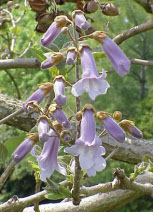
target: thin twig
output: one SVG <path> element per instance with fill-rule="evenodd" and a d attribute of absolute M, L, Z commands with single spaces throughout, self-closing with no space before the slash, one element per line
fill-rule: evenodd
<path fill-rule="evenodd" d="M 0 178 L 0 190 L 11 173 L 16 164 L 14 161 L 15 160 L 12 160 L 9 165 L 8 165 L 6 169 L 3 173 Z"/>
<path fill-rule="evenodd" d="M 0 124 L 3 124 L 7 121 L 11 119 L 24 112 L 24 109 L 22 108 L 9 115 L 1 120 L 0 119 Z"/>
<path fill-rule="evenodd" d="M 105 159 L 106 161 L 113 157 L 119 149 L 119 147 L 116 148 L 118 149 L 114 149 Z"/>

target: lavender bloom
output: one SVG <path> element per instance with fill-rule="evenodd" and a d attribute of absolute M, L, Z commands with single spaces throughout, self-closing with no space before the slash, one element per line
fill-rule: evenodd
<path fill-rule="evenodd" d="M 103 72 L 101 76 L 99 76 L 96 66 L 95 61 L 91 52 L 90 51 L 88 46 L 83 46 L 81 53 L 81 64 L 83 73 L 81 79 L 82 77 L 82 79 L 75 83 L 72 87 L 72 94 L 77 97 L 81 95 L 82 93 L 86 91 L 91 99 L 94 100 L 95 100 L 96 96 L 100 95 L 101 94 L 106 94 L 108 88 L 110 87 L 107 81 L 103 79 L 107 78 L 106 77 L 106 73 L 103 69 Z"/>
<path fill-rule="evenodd" d="M 49 138 L 49 133 L 48 135 L 49 129 L 49 125 L 46 117 L 45 116 L 41 116 L 38 121 L 38 126 L 39 140 L 43 142 L 46 142 Z"/>
<path fill-rule="evenodd" d="M 52 114 L 57 121 L 64 127 L 66 128 L 70 128 L 70 123 L 67 118 L 65 114 L 62 109 L 63 108 L 61 108 L 57 105 L 52 104 L 49 108 L 50 112 L 52 112 Z"/>
<path fill-rule="evenodd" d="M 18 163 L 23 159 L 24 159 L 27 154 L 29 154 L 35 144 L 38 142 L 39 138 L 38 134 L 36 133 L 37 134 L 32 134 L 28 135 L 28 137 L 19 145 L 17 149 L 13 152 L 12 157 L 15 162 Z"/>
<path fill-rule="evenodd" d="M 57 64 L 62 60 L 63 60 L 64 57 L 63 54 L 59 53 L 58 51 L 57 53 L 55 52 L 49 56 L 47 56 L 47 59 L 42 62 L 41 65 L 41 69 L 46 69 L 50 68 L 55 65 Z"/>
<path fill-rule="evenodd" d="M 117 141 L 122 143 L 125 139 L 125 133 L 122 129 L 111 117 L 108 116 L 102 120 L 105 128 L 108 133 L 116 140 L 117 140 Z"/>
<path fill-rule="evenodd" d="M 76 140 L 75 145 L 65 148 L 65 152 L 67 152 L 76 156 L 79 155 L 79 160 L 81 168 L 86 170 L 88 176 L 94 176 L 96 175 L 96 171 L 101 171 L 106 167 L 106 163 L 104 159 L 100 156 L 105 154 L 105 148 L 101 146 L 101 139 L 97 136 L 95 134 L 95 122 L 92 109 L 89 109 L 85 108 L 84 114 L 81 123 L 81 134 L 80 138 Z"/>
<path fill-rule="evenodd" d="M 129 132 L 132 136 L 136 138 L 141 139 L 143 136 L 142 132 L 135 126 L 131 127 L 130 126 L 130 131 L 132 132 Z"/>
<path fill-rule="evenodd" d="M 108 58 L 112 64 L 116 72 L 120 75 L 124 75 L 128 74 L 128 73 L 130 69 L 131 64 L 130 61 L 122 51 L 116 43 L 107 36 L 104 38 L 103 39 L 102 48 Z"/>
<path fill-rule="evenodd" d="M 54 88 L 55 97 L 54 100 L 58 106 L 62 106 L 66 104 L 65 88 L 65 84 L 62 78 L 62 77 L 55 79 Z"/>
<path fill-rule="evenodd" d="M 122 120 L 119 124 L 122 128 L 134 137 L 140 139 L 144 136 L 143 135 L 141 131 L 136 127 L 134 122 L 129 120 Z"/>
<path fill-rule="evenodd" d="M 88 30 L 89 26 L 90 28 L 90 24 L 87 22 L 85 17 L 84 16 L 82 11 L 81 10 L 78 10 L 74 11 L 72 15 L 75 20 L 76 27 L 77 26 L 80 28 L 86 30 L 84 31 Z"/>
<path fill-rule="evenodd" d="M 27 107 L 25 106 L 29 103 L 27 102 L 34 101 L 35 101 L 39 104 L 43 101 L 45 97 L 53 88 L 53 84 L 49 82 L 45 83 L 39 85 L 39 89 L 30 96 L 23 104 L 23 108 L 25 111 L 26 113 L 27 111 Z"/>
<path fill-rule="evenodd" d="M 54 40 L 59 34 L 61 30 L 61 28 L 65 26 L 69 21 L 70 23 L 70 21 L 67 17 L 63 15 L 64 16 L 57 16 L 54 21 L 43 36 L 41 40 L 41 42 L 43 46 L 48 46 L 51 42 L 55 41 Z"/>
<path fill-rule="evenodd" d="M 49 137 L 48 141 L 44 143 L 44 146 L 41 155 L 37 156 L 38 163 L 41 170 L 41 174 L 40 177 L 42 181 L 46 182 L 46 178 L 49 178 L 54 171 L 55 170 L 56 170 L 64 175 L 66 175 L 66 170 L 58 164 L 57 158 L 58 152 L 58 147 L 60 142 L 59 138 L 58 138 L 53 130 L 50 130 L 49 132 L 49 136 L 53 136 L 54 137 Z"/>
<path fill-rule="evenodd" d="M 73 64 L 75 60 L 77 55 L 76 52 L 75 48 L 73 47 L 71 48 L 69 48 L 67 53 L 67 57 L 66 61 L 67 65 L 72 65 Z"/>

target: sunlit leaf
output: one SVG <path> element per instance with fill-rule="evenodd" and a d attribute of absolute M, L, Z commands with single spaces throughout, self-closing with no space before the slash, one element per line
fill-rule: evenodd
<path fill-rule="evenodd" d="M 8 156 L 8 152 L 6 147 L 1 143 L 0 144 L 0 158 L 4 163 L 5 161 L 6 160 Z"/>

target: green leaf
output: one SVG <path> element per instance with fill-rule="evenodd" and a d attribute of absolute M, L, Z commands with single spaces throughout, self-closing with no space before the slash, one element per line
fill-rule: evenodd
<path fill-rule="evenodd" d="M 43 55 L 44 53 L 44 52 L 35 48 L 30 48 L 29 50 L 33 56 L 39 60 L 41 62 L 42 62 L 47 58 Z"/>
<path fill-rule="evenodd" d="M 55 78 L 58 74 L 59 76 L 59 70 L 56 66 L 52 66 L 54 67 L 49 68 L 49 72 L 50 72 L 53 78 Z"/>
<path fill-rule="evenodd" d="M 22 31 L 23 33 L 23 28 L 19 27 L 15 26 L 17 27 L 11 27 L 9 30 L 16 35 L 19 35 Z"/>
<path fill-rule="evenodd" d="M 10 157 L 12 154 L 21 143 L 25 140 L 26 136 L 27 135 L 19 135 L 21 136 L 16 136 L 7 140 L 4 145 L 8 151 L 8 156 Z"/>
<path fill-rule="evenodd" d="M 47 199 L 54 200 L 62 199 L 66 197 L 70 198 L 71 197 L 71 193 L 68 188 L 65 187 L 61 185 L 54 182 L 47 178 L 48 185 L 49 186 L 45 187 L 45 189 L 47 192 L 47 194 L 45 196 Z"/>
<path fill-rule="evenodd" d="M 104 52 L 93 52 L 93 55 L 95 60 L 100 59 L 106 57 L 106 56 Z"/>
<path fill-rule="evenodd" d="M 0 144 L 0 158 L 4 163 L 5 161 L 6 160 L 8 156 L 8 152 L 6 147 L 1 143 Z"/>
<path fill-rule="evenodd" d="M 36 182 L 40 180 L 40 175 L 41 171 L 38 165 L 39 164 L 37 164 L 32 161 L 27 160 L 29 161 L 28 162 L 34 171 L 35 173 L 34 174 Z"/>

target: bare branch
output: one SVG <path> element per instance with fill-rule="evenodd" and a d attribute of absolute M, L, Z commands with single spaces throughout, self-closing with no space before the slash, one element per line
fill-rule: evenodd
<path fill-rule="evenodd" d="M 132 64 L 140 65 L 147 66 L 153 66 L 153 61 L 145 60 L 138 59 L 134 58 L 131 58 L 130 60 Z"/>
<path fill-rule="evenodd" d="M 153 29 L 153 20 L 150 21 L 142 24 L 141 24 L 130 29 L 129 29 L 122 33 L 118 35 L 113 39 L 115 43 L 119 45 L 120 44 L 126 40 L 134 36 L 143 32 L 149 31 L 149 30 Z"/>
<path fill-rule="evenodd" d="M 146 12 L 151 13 L 152 13 L 152 9 L 151 5 L 148 1 L 144 0 L 134 0 L 134 1 L 144 8 L 146 11 Z"/>
<path fill-rule="evenodd" d="M 35 58 L 24 58 L 22 59 L 12 59 L 4 60 L 0 60 L 0 70 L 6 69 L 10 69 L 25 68 L 40 68 L 40 62 Z"/>

